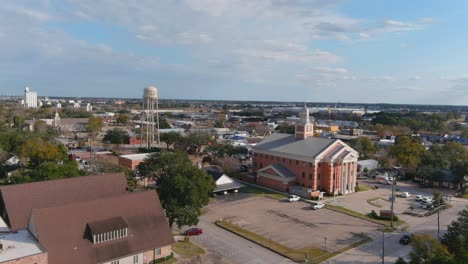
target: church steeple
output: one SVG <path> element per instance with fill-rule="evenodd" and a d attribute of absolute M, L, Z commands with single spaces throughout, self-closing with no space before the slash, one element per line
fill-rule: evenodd
<path fill-rule="evenodd" d="M 300 120 L 295 126 L 295 137 L 298 139 L 305 139 L 313 136 L 313 125 L 310 121 L 309 114 L 309 110 L 307 107 L 306 103 L 304 103 L 304 106 L 300 113 Z"/>

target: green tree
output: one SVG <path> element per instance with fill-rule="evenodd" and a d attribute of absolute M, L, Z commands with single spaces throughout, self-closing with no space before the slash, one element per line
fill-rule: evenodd
<path fill-rule="evenodd" d="M 468 151 L 462 144 L 454 142 L 447 142 L 442 148 L 443 152 L 448 160 L 449 166 L 448 168 L 451 169 L 455 168 L 456 166 L 464 163 L 467 162 L 468 158 Z"/>
<path fill-rule="evenodd" d="M 129 118 L 130 117 L 126 114 L 122 113 L 117 117 L 117 123 L 121 124 L 125 124 L 124 125 L 128 122 Z"/>
<path fill-rule="evenodd" d="M 449 264 L 453 263 L 453 256 L 449 252 L 445 246 L 438 241 L 438 240 L 427 234 L 423 234 L 421 235 L 416 235 L 412 238 L 411 247 L 412 245 L 412 250 L 409 255 L 410 257 L 410 264 Z"/>
<path fill-rule="evenodd" d="M 414 172 L 418 166 L 425 152 L 425 148 L 418 142 L 412 141 L 409 137 L 401 136 L 397 140 L 394 146 L 390 150 L 390 155 L 396 158 L 397 162 L 402 166 L 409 172 Z"/>
<path fill-rule="evenodd" d="M 30 138 L 25 141 L 23 145 L 20 146 L 19 151 L 19 157 L 24 161 L 29 161 L 29 168 L 37 168 L 41 163 L 48 162 L 53 162 L 57 163 L 61 161 L 64 162 L 68 158 L 66 149 L 61 145 L 57 145 L 50 142 L 46 141 L 41 138 Z"/>
<path fill-rule="evenodd" d="M 46 122 L 42 120 L 39 120 L 34 123 L 34 131 L 38 133 L 43 134 L 47 133 L 48 128 Z"/>
<path fill-rule="evenodd" d="M 162 206 L 165 210 L 171 228 L 175 222 L 179 228 L 184 225 L 194 225 L 198 223 L 198 219 L 201 213 L 201 208 L 208 204 L 210 196 L 215 188 L 215 184 L 213 178 L 203 171 L 192 165 L 188 158 L 182 163 L 172 163 L 166 167 L 165 173 L 161 175 L 157 182 L 159 187 L 159 196 Z"/>
<path fill-rule="evenodd" d="M 80 176 L 80 173 L 76 161 L 72 161 L 70 162 L 66 162 L 62 164 L 51 162 L 46 162 L 41 164 L 29 173 L 29 174 L 34 181 L 52 180 Z"/>
<path fill-rule="evenodd" d="M 111 130 L 109 130 L 107 131 L 103 138 L 103 140 L 104 142 L 112 144 L 117 145 L 129 144 L 130 138 L 130 137 L 127 131 L 121 129 L 115 128 Z"/>
<path fill-rule="evenodd" d="M 282 123 L 277 126 L 276 130 L 281 133 L 292 134 L 296 133 L 295 132 L 295 127 L 294 125 L 290 125 L 285 123 Z"/>
<path fill-rule="evenodd" d="M 103 122 L 101 118 L 97 117 L 89 117 L 88 122 L 87 128 L 87 132 L 95 134 L 99 132 L 101 129 L 103 125 Z"/>
<path fill-rule="evenodd" d="M 175 164 L 188 165 L 192 165 L 192 163 L 189 159 L 187 154 L 183 152 L 177 151 L 179 152 L 158 152 L 148 156 L 143 162 L 138 165 L 138 170 L 141 176 L 156 180 L 167 174 L 168 168 Z"/>
<path fill-rule="evenodd" d="M 377 148 L 373 142 L 367 137 L 358 137 L 351 142 L 351 146 L 357 151 L 361 154 L 360 155 L 364 157 L 368 157 L 370 153 L 371 154 L 372 154 L 376 152 Z"/>
<path fill-rule="evenodd" d="M 160 136 L 161 141 L 167 144 L 166 145 L 167 150 L 174 144 L 182 140 L 182 136 L 181 134 L 177 132 L 172 131 L 167 133 L 162 133 Z"/>
<path fill-rule="evenodd" d="M 400 257 L 396 260 L 395 264 L 408 264 L 408 262 L 404 259 L 401 257 Z"/>
<path fill-rule="evenodd" d="M 447 232 L 442 238 L 442 243 L 447 246 L 448 249 L 460 263 L 468 263 L 468 210 L 464 209 L 458 213 L 458 218 L 449 225 Z"/>

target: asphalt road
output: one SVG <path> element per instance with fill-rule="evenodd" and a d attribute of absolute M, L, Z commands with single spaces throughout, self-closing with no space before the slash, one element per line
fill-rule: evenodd
<path fill-rule="evenodd" d="M 385 252 L 384 263 L 394 263 L 399 256 L 408 259 L 408 255 L 411 250 L 411 245 L 401 245 L 399 242 L 400 237 L 404 234 L 409 233 L 427 233 L 431 234 L 435 237 L 437 237 L 437 214 L 426 217 L 413 217 L 409 227 L 405 232 L 397 231 L 394 233 L 385 234 Z M 363 263 L 381 263 L 382 241 L 382 233 L 378 234 L 373 234 L 374 241 L 365 244 L 336 256 L 323 263 L 331 264 L 338 263 L 342 264 Z M 468 205 L 466 200 L 453 198 L 451 203 L 453 207 L 449 209 L 442 211 L 440 215 L 440 235 L 442 236 L 451 222 L 457 218 L 457 213 Z"/>
<path fill-rule="evenodd" d="M 228 259 L 231 263 L 244 264 L 275 264 L 294 263 L 289 260 L 256 244 L 244 239 L 213 224 L 201 218 L 199 224 L 196 226 L 203 228 L 204 232 L 202 235 L 191 238 L 195 243 Z"/>

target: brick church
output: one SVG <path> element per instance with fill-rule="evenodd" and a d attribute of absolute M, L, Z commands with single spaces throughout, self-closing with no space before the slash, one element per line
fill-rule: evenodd
<path fill-rule="evenodd" d="M 309 119 L 309 111 L 305 105 L 300 115 L 301 119 L 295 126 L 295 135 L 276 133 L 266 138 L 254 147 L 254 172 L 256 172 L 256 183 L 263 186 L 286 192 L 290 191 L 293 185 L 295 189 L 300 186 L 309 192 L 320 191 L 330 194 L 346 194 L 355 192 L 356 183 L 358 152 L 340 140 L 316 137 L 314 137 L 314 125 Z"/>

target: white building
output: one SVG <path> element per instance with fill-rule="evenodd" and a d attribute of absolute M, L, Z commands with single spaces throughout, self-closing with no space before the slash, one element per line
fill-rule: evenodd
<path fill-rule="evenodd" d="M 91 104 L 89 103 L 87 103 L 86 107 L 86 111 L 89 112 L 93 111 L 91 110 L 93 109 Z"/>
<path fill-rule="evenodd" d="M 26 107 L 30 108 L 34 108 L 38 106 L 37 97 L 37 92 L 33 91 L 30 91 L 29 87 L 25 87 L 24 99 L 24 103 Z"/>

